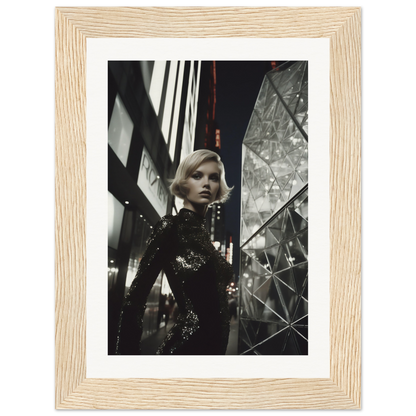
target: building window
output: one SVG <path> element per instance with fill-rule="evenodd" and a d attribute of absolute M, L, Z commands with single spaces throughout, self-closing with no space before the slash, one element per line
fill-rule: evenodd
<path fill-rule="evenodd" d="M 149 95 L 153 105 L 154 110 L 157 116 L 159 115 L 160 104 L 162 93 L 164 81 L 166 66 L 166 61 L 155 61 L 154 64 L 151 82 L 150 84 Z"/>
<path fill-rule="evenodd" d="M 132 135 L 134 125 L 119 95 L 117 94 L 110 122 L 108 133 L 108 143 L 126 168 Z"/>

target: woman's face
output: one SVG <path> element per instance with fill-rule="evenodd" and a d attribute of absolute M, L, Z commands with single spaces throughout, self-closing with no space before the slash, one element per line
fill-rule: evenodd
<path fill-rule="evenodd" d="M 191 204 L 204 205 L 208 205 L 215 201 L 220 185 L 220 170 L 217 162 L 213 160 L 205 161 L 187 178 L 187 186 L 188 190 L 187 199 Z"/>

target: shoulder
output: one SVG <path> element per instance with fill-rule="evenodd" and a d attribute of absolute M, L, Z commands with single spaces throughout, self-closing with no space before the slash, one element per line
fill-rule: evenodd
<path fill-rule="evenodd" d="M 172 228 L 175 222 L 175 218 L 172 214 L 168 214 L 163 217 L 156 223 L 155 228 L 162 230 L 164 229 L 168 229 Z"/>
<path fill-rule="evenodd" d="M 159 241 L 162 239 L 168 238 L 172 233 L 174 226 L 175 220 L 173 215 L 169 214 L 160 219 L 155 225 L 150 236 L 147 241 L 148 244 L 155 240 Z"/>

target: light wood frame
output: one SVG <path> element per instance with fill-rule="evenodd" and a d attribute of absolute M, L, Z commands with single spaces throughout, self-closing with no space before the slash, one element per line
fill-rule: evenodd
<path fill-rule="evenodd" d="M 329 7 L 309 8 L 244 8 L 238 7 L 216 8 L 181 7 L 167 8 L 57 8 L 55 13 L 56 59 L 56 111 L 55 115 L 56 153 L 56 408 L 61 409 L 358 409 L 361 405 L 361 167 L 361 12 L 360 8 Z M 154 38 L 159 37 L 189 38 L 214 37 L 294 38 L 330 38 L 330 76 L 330 202 L 331 206 L 330 223 L 330 379 L 86 379 L 86 39 L 112 37 Z"/>

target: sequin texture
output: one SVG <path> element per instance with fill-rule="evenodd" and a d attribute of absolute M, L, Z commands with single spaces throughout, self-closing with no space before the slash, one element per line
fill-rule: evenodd
<path fill-rule="evenodd" d="M 179 315 L 176 322 L 159 348 L 156 354 L 209 355 L 225 354 L 228 341 L 230 320 L 226 292 L 226 287 L 232 278 L 232 268 L 214 247 L 205 228 L 205 219 L 193 211 L 182 209 L 177 216 L 167 215 L 157 223 L 147 243 L 147 248 L 139 266 L 137 274 L 125 299 L 120 317 L 116 349 L 116 355 L 131 355 L 140 354 L 140 343 L 146 299 L 160 270 L 164 269 L 179 309 Z"/>

